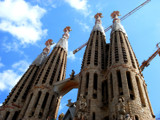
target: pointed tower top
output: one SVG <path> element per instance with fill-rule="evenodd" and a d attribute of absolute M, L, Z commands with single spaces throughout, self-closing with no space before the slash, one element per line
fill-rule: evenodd
<path fill-rule="evenodd" d="M 94 16 L 95 20 L 95 24 L 92 31 L 98 31 L 102 32 L 105 37 L 105 34 L 104 29 L 102 25 L 101 18 L 103 17 L 102 14 L 103 13 L 98 13 Z"/>
<path fill-rule="evenodd" d="M 123 26 L 121 25 L 120 21 L 121 20 L 117 17 L 120 16 L 120 12 L 118 11 L 114 11 L 111 15 L 111 16 L 113 20 L 113 22 L 111 34 L 116 31 L 120 31 L 124 33 L 125 33 L 126 37 L 127 35 L 127 34 Z"/>
<path fill-rule="evenodd" d="M 66 26 L 68 27 L 64 28 L 63 32 L 64 30 L 64 34 L 63 34 L 61 39 L 59 41 L 56 46 L 58 47 L 59 46 L 63 48 L 67 51 L 68 51 L 68 44 L 69 32 L 72 31 L 70 26 Z"/>
<path fill-rule="evenodd" d="M 49 54 L 50 50 L 50 46 L 53 44 L 54 44 L 52 39 L 48 39 L 45 43 L 46 47 L 44 48 L 42 53 L 33 61 L 32 65 L 34 65 L 38 66 L 42 64 L 45 60 L 46 59 L 48 54 Z"/>

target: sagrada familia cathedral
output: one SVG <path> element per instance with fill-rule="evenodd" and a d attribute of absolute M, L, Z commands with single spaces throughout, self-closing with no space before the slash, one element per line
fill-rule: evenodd
<path fill-rule="evenodd" d="M 101 22 L 102 14 L 98 12 L 95 16 L 95 24 L 91 32 L 86 49 L 84 54 L 80 73 L 75 75 L 74 69 L 68 79 L 65 78 L 69 33 L 72 29 L 68 26 L 64 29 L 64 33 L 62 37 L 50 53 L 50 47 L 53 43 L 52 39 L 47 40 L 45 44 L 46 46 L 43 51 L 33 62 L 18 82 L 11 91 L 0 108 L 0 120 L 53 120 L 57 119 L 62 120 L 155 120 L 155 118 L 148 95 L 146 83 L 139 67 L 139 64 L 132 48 L 129 42 L 127 34 L 120 22 L 118 11 L 114 11 L 111 15 L 113 22 L 112 29 L 110 35 L 110 43 L 107 45 L 104 29 Z M 74 88 L 78 88 L 78 92 L 77 101 L 73 103 L 69 99 L 67 105 L 69 108 L 65 115 L 63 114 L 57 117 L 58 110 L 62 96 Z"/>

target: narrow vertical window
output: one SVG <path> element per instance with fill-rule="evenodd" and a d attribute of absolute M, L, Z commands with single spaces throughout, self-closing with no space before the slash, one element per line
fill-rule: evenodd
<path fill-rule="evenodd" d="M 93 112 L 92 119 L 93 120 L 95 120 L 96 116 L 95 117 L 95 112 Z"/>
<path fill-rule="evenodd" d="M 136 80 L 137 84 L 140 97 L 141 102 L 143 107 L 147 106 L 146 105 L 145 101 L 142 90 L 139 79 L 136 75 Z"/>
<path fill-rule="evenodd" d="M 53 94 L 51 101 L 50 100 L 49 111 L 51 110 L 52 104 L 54 100 L 54 96 L 55 97 Z"/>
<path fill-rule="evenodd" d="M 135 120 L 139 120 L 138 116 L 136 114 L 135 116 Z"/>
<path fill-rule="evenodd" d="M 20 112 L 21 111 L 16 111 L 12 119 L 12 120 L 16 120 L 17 119 Z"/>
<path fill-rule="evenodd" d="M 89 73 L 87 73 L 86 76 L 86 88 L 88 88 L 89 80 Z"/>
<path fill-rule="evenodd" d="M 86 77 L 85 90 L 85 95 L 88 95 L 88 91 L 89 79 L 89 72 L 88 74 L 87 72 Z"/>
<path fill-rule="evenodd" d="M 48 99 L 49 93 L 47 92 L 46 94 L 43 102 L 41 108 L 44 109 Z"/>
<path fill-rule="evenodd" d="M 10 113 L 8 110 L 5 116 L 5 119 L 3 120 L 7 120 L 7 119 Z"/>
<path fill-rule="evenodd" d="M 108 86 L 107 81 L 106 79 L 103 83 L 102 81 L 102 101 L 106 106 L 108 103 Z"/>
<path fill-rule="evenodd" d="M 121 74 L 119 70 L 118 69 L 117 74 L 118 85 L 119 91 L 119 95 L 123 95 L 123 91 L 122 84 Z"/>
<path fill-rule="evenodd" d="M 98 80 L 98 76 L 95 72 L 94 76 L 93 85 L 93 90 L 94 88 L 93 93 L 93 97 L 94 99 L 97 98 L 97 84 Z"/>
<path fill-rule="evenodd" d="M 133 101 L 135 97 L 134 95 L 133 86 L 130 73 L 128 70 L 126 73 L 128 84 L 128 86 L 130 94 L 130 97 Z"/>
<path fill-rule="evenodd" d="M 115 47 L 115 62 L 118 62 L 119 60 L 118 48 L 117 39 L 117 35 L 115 33 L 115 45 L 114 43 Z M 117 33 L 117 32 L 116 31 L 116 33 Z"/>
<path fill-rule="evenodd" d="M 42 92 L 40 91 L 39 90 L 38 95 L 36 102 L 34 106 L 34 108 L 36 108 L 40 99 L 41 95 Z"/>
<path fill-rule="evenodd" d="M 111 101 L 114 97 L 113 88 L 113 81 L 112 74 L 110 74 L 110 81 L 111 93 Z"/>
<path fill-rule="evenodd" d="M 94 90 L 97 90 L 97 82 L 98 76 L 95 72 L 94 77 Z"/>
<path fill-rule="evenodd" d="M 33 92 L 30 96 L 29 100 L 25 109 L 25 113 L 24 111 L 23 116 L 22 118 L 23 118 L 28 108 L 28 107 L 33 95 Z"/>

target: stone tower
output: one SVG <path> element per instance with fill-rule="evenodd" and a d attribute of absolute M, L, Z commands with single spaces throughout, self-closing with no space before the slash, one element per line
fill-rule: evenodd
<path fill-rule="evenodd" d="M 95 120 L 101 120 L 103 116 L 103 114 L 106 114 L 106 110 L 101 108 L 103 107 L 102 100 L 102 96 L 101 92 L 102 90 L 101 86 L 104 79 L 103 73 L 102 72 L 106 67 L 106 61 L 107 51 L 106 53 L 107 48 L 105 35 L 103 27 L 101 21 L 102 15 L 101 13 L 97 13 L 95 16 L 95 24 L 91 33 L 85 52 L 83 59 L 81 70 L 81 71 L 79 75 L 80 82 L 78 94 L 78 103 L 76 109 L 76 118 L 80 120 L 80 119 Z M 83 103 L 85 105 L 80 105 Z"/>
<path fill-rule="evenodd" d="M 155 119 L 149 99 L 147 91 L 146 84 L 143 78 L 143 76 L 139 68 L 139 65 L 133 50 L 130 44 L 126 33 L 123 27 L 120 22 L 119 15 L 119 11 L 115 11 L 110 15 L 113 19 L 113 23 L 112 28 L 110 40 L 108 59 L 108 66 L 106 71 L 105 72 L 105 77 L 107 81 L 106 84 L 108 87 L 108 101 L 107 99 L 109 114 L 108 119 L 113 119 L 118 118 L 116 119 L 121 120 L 128 115 L 133 119 L 138 120 L 153 120 Z"/>
<path fill-rule="evenodd" d="M 46 61 L 40 69 L 38 73 L 34 83 L 33 84 L 32 90 L 30 92 L 29 97 L 28 97 L 19 117 L 19 119 L 23 118 L 24 119 L 35 120 L 41 119 L 39 120 L 48 119 L 56 119 L 59 106 L 61 98 L 61 96 L 57 96 L 57 94 L 51 89 L 53 89 L 53 85 L 55 82 L 63 80 L 65 78 L 65 74 L 67 58 L 68 44 L 69 32 L 71 31 L 70 27 L 66 27 L 64 30 L 64 33 L 62 37 L 54 48 L 49 56 Z"/>
<path fill-rule="evenodd" d="M 155 119 L 149 99 L 145 82 L 142 74 L 139 68 L 139 64 L 134 53 L 132 48 L 129 42 L 126 32 L 120 22 L 119 15 L 119 11 L 114 11 L 111 15 L 113 19 L 112 30 L 110 36 L 110 43 L 106 45 L 106 40 L 104 30 L 101 24 L 102 13 L 97 13 L 95 16 L 96 21 L 87 44 L 83 59 L 81 71 L 79 74 L 79 88 L 78 93 L 76 110 L 75 117 L 76 120 L 137 120 L 155 120 Z"/>
<path fill-rule="evenodd" d="M 30 90 L 33 85 L 32 83 L 34 82 L 38 72 L 41 66 L 44 62 L 46 59 L 50 49 L 50 45 L 52 44 L 52 40 L 50 39 L 46 42 L 46 46 L 43 51 L 35 60 L 32 64 L 33 65 L 30 65 L 28 69 L 24 74 L 19 81 L 11 91 L 9 95 L 3 104 L 2 108 L 0 110 L 0 114 L 4 120 L 16 120 L 19 115 L 23 106 L 24 106 L 25 102 L 29 95 L 28 95 Z"/>
<path fill-rule="evenodd" d="M 58 81 L 65 79 L 65 74 L 67 59 L 68 43 L 69 33 L 71 30 L 69 26 L 64 29 L 64 33 L 62 37 L 56 45 L 49 56 L 47 56 L 50 50 L 50 46 L 53 44 L 51 39 L 50 39 L 45 43 L 46 47 L 44 48 L 42 53 L 34 60 L 32 64 L 27 71 L 22 77 L 21 79 L 13 89 L 3 104 L 3 105 L 0 110 L 0 115 L 2 116 L 2 120 L 45 120 L 56 119 L 60 101 L 61 100 L 61 96 L 57 96 L 57 94 L 52 90 L 53 88 L 53 84 Z"/>

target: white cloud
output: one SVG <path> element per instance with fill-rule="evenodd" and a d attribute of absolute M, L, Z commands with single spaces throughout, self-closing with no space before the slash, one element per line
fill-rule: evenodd
<path fill-rule="evenodd" d="M 67 58 L 73 60 L 77 59 L 76 58 L 74 54 L 73 55 L 73 51 L 68 51 L 68 53 Z"/>
<path fill-rule="evenodd" d="M 22 60 L 18 62 L 13 64 L 12 67 L 12 69 L 5 70 L 2 72 L 0 72 L 0 91 L 7 90 L 9 90 L 18 82 L 22 75 L 25 70 L 26 72 L 26 70 L 28 67 L 29 63 L 23 60 Z"/>
<path fill-rule="evenodd" d="M 87 8 L 87 0 L 65 0 L 65 2 L 66 2 L 72 7 L 78 10 L 86 10 Z"/>
<path fill-rule="evenodd" d="M 6 70 L 0 73 L 0 90 L 2 91 L 6 89 L 10 89 L 17 83 L 21 76 L 22 75 L 19 75 L 12 70 Z"/>
<path fill-rule="evenodd" d="M 0 103 L 0 106 L 2 106 L 2 103 Z"/>
<path fill-rule="evenodd" d="M 63 0 L 66 2 L 73 8 L 81 12 L 86 16 L 87 16 L 91 13 L 90 12 L 88 8 L 91 6 L 86 3 L 89 1 L 85 0 Z"/>
<path fill-rule="evenodd" d="M 77 19 L 74 20 L 81 26 L 83 32 L 87 32 L 85 31 L 90 32 L 91 30 L 91 28 L 85 23 Z"/>
<path fill-rule="evenodd" d="M 42 24 L 40 20 L 42 17 L 46 12 L 46 10 L 42 8 L 41 9 L 38 5 L 34 6 L 31 5 L 23 0 L 6 0 L 4 1 L 0 1 L 0 30 L 8 32 L 14 36 L 19 39 L 22 44 L 31 43 L 33 44 L 34 43 L 41 39 L 41 38 L 47 34 L 47 30 L 45 28 L 44 30 L 40 27 L 42 27 Z"/>

